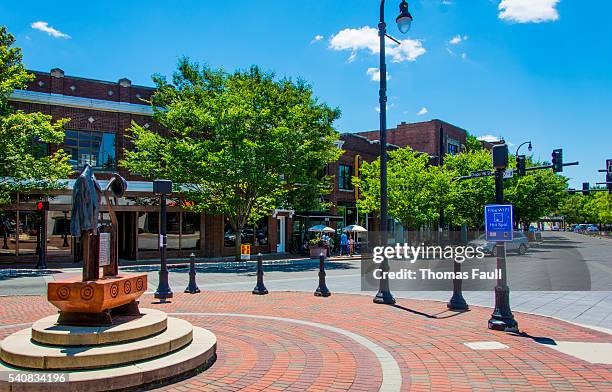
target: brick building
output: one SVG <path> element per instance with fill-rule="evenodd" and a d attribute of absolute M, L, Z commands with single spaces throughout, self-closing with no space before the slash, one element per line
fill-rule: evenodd
<path fill-rule="evenodd" d="M 116 208 L 120 225 L 119 242 L 119 257 L 129 259 L 158 258 L 158 232 L 159 212 L 158 199 L 152 194 L 152 184 L 116 165 L 123 157 L 123 151 L 130 147 L 124 131 L 134 122 L 163 134 L 151 117 L 153 113 L 147 101 L 155 90 L 150 87 L 133 85 L 128 78 L 112 82 L 68 76 L 60 69 L 55 68 L 48 73 L 34 71 L 35 79 L 29 83 L 26 90 L 15 90 L 10 99 L 13 108 L 27 112 L 40 112 L 51 115 L 55 119 L 68 118 L 65 142 L 60 146 L 48 146 L 50 152 L 62 147 L 70 156 L 70 162 L 77 171 L 87 162 L 95 169 L 97 178 L 103 182 L 114 172 L 118 172 L 128 180 L 128 192 Z M 359 212 L 356 206 L 356 195 L 350 178 L 357 173 L 361 162 L 375 160 L 379 153 L 378 131 L 342 134 L 337 146 L 346 151 L 337 162 L 328 166 L 327 173 L 334 176 L 333 192 L 323 197 L 334 206 L 328 211 L 303 211 L 277 210 L 245 230 L 243 243 L 252 243 L 252 253 L 298 251 L 307 235 L 307 227 L 321 223 L 337 228 L 356 223 L 366 227 L 377 227 L 373 218 Z M 221 216 L 198 214 L 183 209 L 177 199 L 170 197 L 168 208 L 168 257 L 187 257 L 192 252 L 201 257 L 217 257 L 234 255 L 234 234 Z M 0 251 L 0 261 L 35 261 L 37 248 L 41 242 L 37 238 L 40 220 L 34 204 L 44 196 L 35 194 L 17 194 L 12 205 L 4 207 L 2 218 L 5 233 Z M 438 119 L 426 122 L 410 124 L 403 123 L 388 132 L 390 148 L 410 146 L 431 155 L 436 164 L 441 152 L 455 153 L 462 149 L 466 138 L 466 131 Z M 50 199 L 50 211 L 46 213 L 47 237 L 46 245 L 49 259 L 80 260 L 78 244 L 68 234 L 71 205 L 71 186 L 66 189 L 52 192 Z M 107 219 L 106 207 L 102 205 L 103 219 Z"/>

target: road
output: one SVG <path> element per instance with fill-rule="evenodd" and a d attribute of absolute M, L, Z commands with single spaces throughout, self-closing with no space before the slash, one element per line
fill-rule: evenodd
<path fill-rule="evenodd" d="M 555 317 L 575 323 L 612 329 L 612 240 L 595 238 L 573 233 L 544 232 L 542 246 L 532 249 L 524 256 L 508 255 L 508 280 L 511 291 L 511 304 L 514 311 L 528 312 Z M 270 291 L 303 291 L 310 294 L 316 289 L 318 281 L 318 260 L 289 260 L 284 262 L 265 265 L 265 284 Z M 197 264 L 197 283 L 203 291 L 251 291 L 255 284 L 255 263 L 237 264 Z M 18 270 L 0 270 L 0 295 L 46 295 L 46 283 L 62 273 L 80 273 L 80 269 L 62 269 L 41 271 L 22 269 Z M 332 292 L 357 293 L 373 296 L 373 292 L 361 291 L 360 262 L 348 261 L 326 262 L 327 284 Z M 398 297 L 447 301 L 450 297 L 450 291 L 394 291 L 393 294 Z M 463 292 L 468 304 L 491 307 L 495 304 L 492 290 Z M 182 292 L 188 284 L 188 268 L 170 268 L 170 284 L 173 290 Z M 148 272 L 148 289 L 154 292 L 157 285 L 157 266 L 128 266 L 120 269 L 127 272 Z M 495 265 L 495 258 L 488 258 L 486 263 Z"/>

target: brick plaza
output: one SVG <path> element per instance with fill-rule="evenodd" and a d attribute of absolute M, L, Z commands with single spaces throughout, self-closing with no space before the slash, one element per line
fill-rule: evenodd
<path fill-rule="evenodd" d="M 431 301 L 400 299 L 395 306 L 375 305 L 368 295 L 333 294 L 330 298 L 320 298 L 308 293 L 288 292 L 273 292 L 265 296 L 256 296 L 246 292 L 204 292 L 196 295 L 177 293 L 170 304 L 156 304 L 149 293 L 141 298 L 141 307 L 161 309 L 173 316 L 185 319 L 196 325 L 209 329 L 218 337 L 218 359 L 209 369 L 193 377 L 171 383 L 159 388 L 168 391 L 216 390 L 221 391 L 355 391 L 400 390 L 404 391 L 481 390 L 545 391 L 550 390 L 612 391 L 612 365 L 591 363 L 550 348 L 556 342 L 612 343 L 612 335 L 541 316 L 516 313 L 521 329 L 520 335 L 488 330 L 486 325 L 491 309 L 474 307 L 467 313 L 448 312 L 444 303 Z M 0 340 L 46 315 L 54 314 L 56 310 L 43 296 L 1 296 Z"/>

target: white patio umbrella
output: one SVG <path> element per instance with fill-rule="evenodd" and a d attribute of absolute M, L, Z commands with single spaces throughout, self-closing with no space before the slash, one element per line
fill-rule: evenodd
<path fill-rule="evenodd" d="M 324 225 L 317 225 L 308 229 L 308 231 L 313 232 L 322 232 L 320 233 L 327 232 L 334 232 L 336 231 L 332 228 Z"/>
<path fill-rule="evenodd" d="M 364 227 L 357 225 L 350 225 L 343 228 L 344 233 L 345 232 L 367 232 L 367 228 L 366 230 Z"/>

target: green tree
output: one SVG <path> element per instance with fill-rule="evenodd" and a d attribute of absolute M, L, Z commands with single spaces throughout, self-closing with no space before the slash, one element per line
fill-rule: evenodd
<path fill-rule="evenodd" d="M 505 190 L 506 200 L 514 206 L 514 213 L 516 223 L 528 224 L 535 221 L 544 216 L 551 215 L 556 212 L 568 196 L 567 191 L 567 178 L 556 174 L 549 170 L 537 170 L 527 172 L 526 176 L 516 176 L 509 180 L 505 181 Z"/>
<path fill-rule="evenodd" d="M 68 176 L 72 170 L 68 162 L 68 158 L 61 149 L 51 155 L 47 154 L 47 144 L 57 144 L 62 142 L 64 138 L 63 126 L 67 120 L 52 122 L 51 116 L 40 113 L 31 113 L 27 114 L 20 111 L 13 111 L 8 102 L 8 98 L 14 89 L 21 89 L 26 87 L 26 83 L 34 77 L 26 71 L 22 61 L 22 54 L 20 49 L 13 46 L 15 40 L 5 27 L 0 26 L 0 205 L 10 203 L 10 194 L 16 192 L 22 192 L 32 189 L 47 190 L 61 186 L 59 180 Z"/>
<path fill-rule="evenodd" d="M 162 76 L 153 76 L 157 89 L 151 100 L 155 113 L 154 118 L 165 129 L 163 137 L 134 123 L 129 129 L 135 149 L 126 152 L 122 166 L 147 178 L 168 178 L 178 184 L 181 192 L 187 200 L 195 202 L 194 210 L 226 216 L 236 234 L 236 253 L 239 258 L 242 231 L 245 226 L 268 214 L 275 208 L 292 203 L 314 203 L 320 194 L 329 190 L 329 177 L 318 175 L 328 163 L 336 161 L 342 152 L 334 144 L 339 135 L 331 126 L 341 113 L 318 101 L 313 95 L 312 88 L 302 81 L 295 82 L 289 79 L 277 80 L 273 74 L 264 72 L 256 67 L 231 73 L 200 66 L 183 57 L 179 62 L 171 84 Z"/>
<path fill-rule="evenodd" d="M 471 152 L 472 151 L 482 150 L 484 149 L 481 141 L 477 139 L 477 137 L 473 135 L 469 134 L 467 134 L 465 147 L 466 145 L 466 150 Z"/>
<path fill-rule="evenodd" d="M 446 197 L 451 180 L 443 169 L 429 164 L 430 159 L 428 155 L 415 152 L 409 147 L 389 151 L 388 169 L 388 205 L 389 216 L 400 222 L 407 228 L 418 228 L 439 219 L 440 208 L 446 203 Z M 361 197 L 357 202 L 360 210 L 369 213 L 380 213 L 380 159 L 369 163 L 364 162 L 361 169 L 361 178 L 353 177 L 353 182 L 360 190 Z"/>
<path fill-rule="evenodd" d="M 493 177 L 482 177 L 466 180 L 456 181 L 452 181 L 450 187 L 448 197 L 448 205 L 445 211 L 445 216 L 448 222 L 454 225 L 459 226 L 464 224 L 473 229 L 477 229 L 484 225 L 484 205 L 495 202 L 495 190 Z M 476 171 L 485 170 L 493 170 L 491 156 L 491 152 L 484 149 L 478 149 L 474 150 L 469 150 L 453 156 L 449 155 L 445 156 L 445 167 L 451 177 L 467 176 Z"/>

